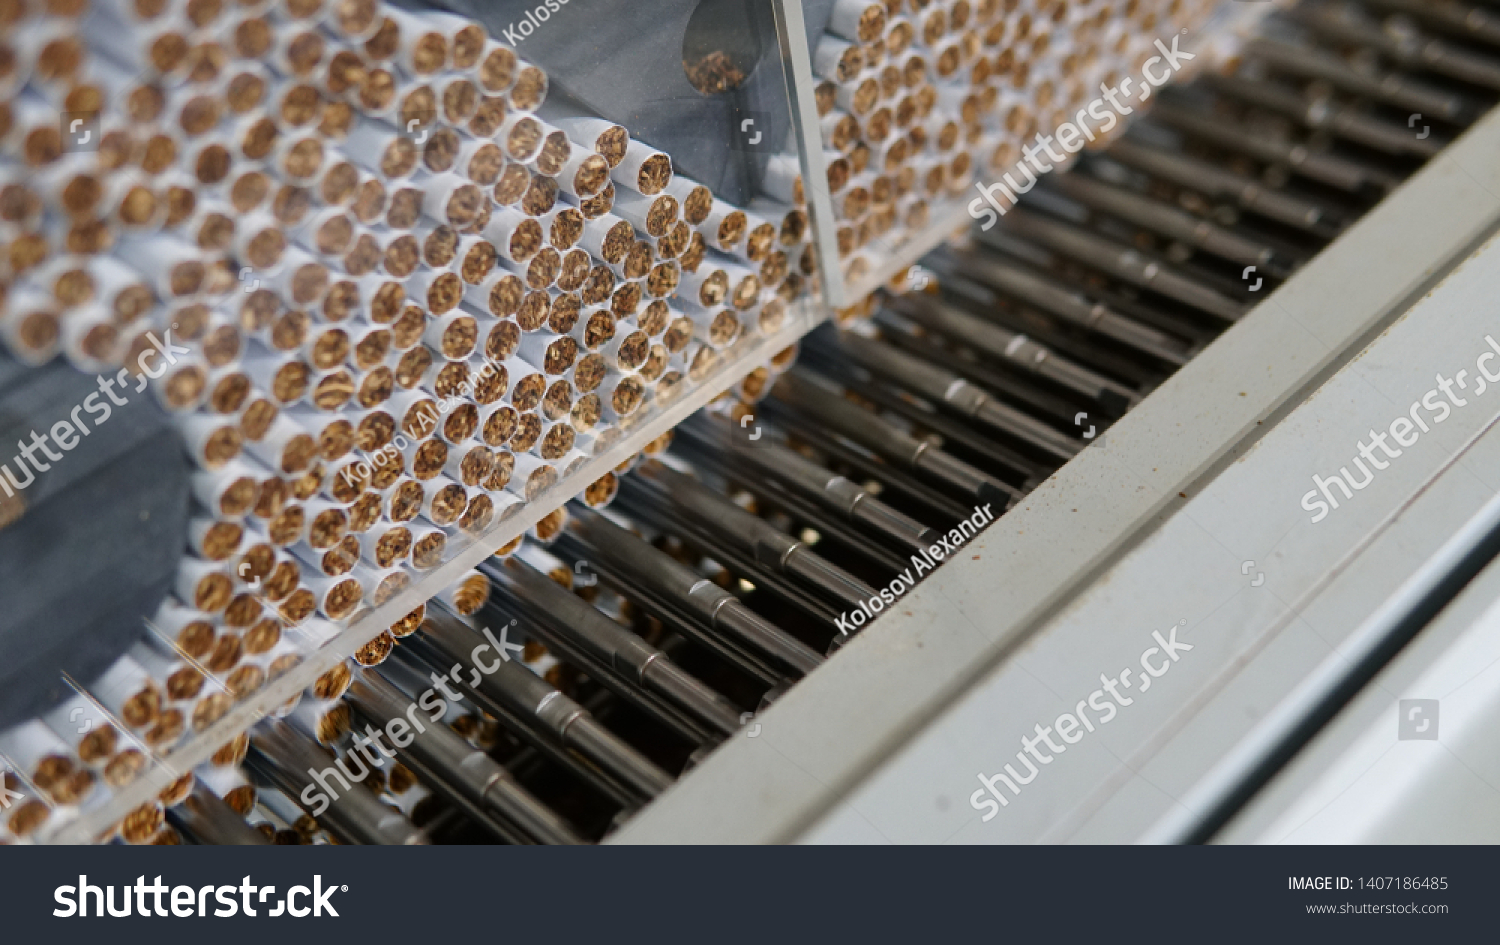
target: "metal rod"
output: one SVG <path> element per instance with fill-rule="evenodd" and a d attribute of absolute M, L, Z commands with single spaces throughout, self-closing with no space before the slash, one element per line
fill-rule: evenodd
<path fill-rule="evenodd" d="M 433 773 L 433 786 L 489 815 L 518 827 L 534 840 L 551 844 L 578 844 L 583 842 L 567 823 L 522 787 L 506 769 L 472 746 L 445 725 L 435 723 L 417 728 L 404 746 L 391 734 L 395 752 L 407 765 Z M 364 672 L 353 682 L 345 697 L 359 715 L 390 734 L 389 723 L 406 719 L 412 700 L 376 672 Z"/>

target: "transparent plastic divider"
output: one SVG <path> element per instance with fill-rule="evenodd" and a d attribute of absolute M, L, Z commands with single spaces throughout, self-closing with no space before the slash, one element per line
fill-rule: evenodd
<path fill-rule="evenodd" d="M 652 413 L 634 424 L 615 444 L 481 534 L 450 549 L 443 564 L 420 575 L 411 585 L 384 603 L 355 615 L 341 632 L 298 664 L 228 711 L 222 718 L 162 755 L 150 754 L 151 763 L 134 782 L 114 792 L 104 804 L 55 825 L 43 839 L 49 843 L 93 843 L 105 836 L 120 819 L 203 762 L 226 743 L 307 688 L 320 675 L 335 666 L 408 613 L 457 581 L 462 575 L 562 505 L 745 376 L 758 365 L 794 343 L 824 320 L 828 311 L 810 296 L 789 305 L 786 323 L 774 333 L 747 337 L 726 350 L 721 367 L 695 386 L 685 377 L 677 393 L 665 402 L 654 401 L 643 408 Z"/>
<path fill-rule="evenodd" d="M 792 127 L 818 260 L 818 278 L 825 303 L 836 309 L 846 307 L 859 299 L 860 295 L 847 292 L 838 265 L 835 213 L 827 183 L 828 166 L 822 150 L 815 94 L 816 80 L 813 74 L 802 0 L 772 0 L 788 83 L 788 96 L 792 110 Z"/>

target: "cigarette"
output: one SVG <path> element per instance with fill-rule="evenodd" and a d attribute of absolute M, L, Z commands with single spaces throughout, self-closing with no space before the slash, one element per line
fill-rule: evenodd
<path fill-rule="evenodd" d="M 424 15 L 408 12 L 386 4 L 381 6 L 388 24 L 393 24 L 397 32 L 395 49 L 390 57 L 401 70 L 411 76 L 422 77 L 435 75 L 447 68 L 449 60 L 449 38 L 443 24 L 433 22 Z M 383 28 L 390 29 L 390 25 L 383 24 Z"/>
<path fill-rule="evenodd" d="M 402 304 L 395 316 L 383 322 L 379 319 L 372 318 L 377 324 L 388 323 L 390 330 L 390 342 L 392 349 L 398 352 L 408 351 L 420 343 L 425 332 L 427 316 L 421 306 L 414 304 Z M 404 300 L 404 287 L 401 291 Z"/>
<path fill-rule="evenodd" d="M 678 293 L 687 306 L 705 309 L 712 309 L 726 301 L 733 285 L 731 271 L 724 265 L 698 267 L 698 271 L 682 274 L 679 281 Z"/>
<path fill-rule="evenodd" d="M 566 378 L 553 381 L 549 386 L 542 400 L 540 409 L 543 416 L 549 420 L 559 420 L 569 415 L 573 401 L 573 392 L 572 383 Z"/>
<path fill-rule="evenodd" d="M 513 84 L 505 93 L 511 107 L 518 111 L 528 113 L 534 111 L 542 105 L 545 100 L 549 86 L 548 78 L 542 70 L 523 61 Z"/>
<path fill-rule="evenodd" d="M 713 248 L 725 251 L 731 251 L 742 242 L 746 235 L 749 225 L 749 220 L 744 212 L 714 197 L 709 212 L 696 229 Z"/>
<path fill-rule="evenodd" d="M 573 337 L 548 331 L 535 331 L 522 336 L 519 349 L 520 357 L 529 363 L 539 365 L 544 373 L 555 376 L 564 374 L 575 362 L 578 352 L 578 343 Z"/>
<path fill-rule="evenodd" d="M 355 651 L 353 655 L 355 662 L 364 667 L 374 667 L 385 661 L 394 646 L 394 640 L 388 631 L 382 631 L 379 635 Z"/>
<path fill-rule="evenodd" d="M 369 299 L 367 317 L 376 324 L 390 324 L 407 315 L 407 300 L 405 290 L 401 283 L 376 276 L 366 276 L 361 281 L 361 296 Z"/>
<path fill-rule="evenodd" d="M 645 196 L 630 190 L 619 192 L 614 203 L 613 212 L 650 236 L 659 238 L 666 235 L 679 218 L 680 206 L 677 198 L 668 193 L 660 193 L 655 196 Z"/>
<path fill-rule="evenodd" d="M 739 337 L 742 329 L 742 323 L 739 317 L 731 307 L 726 305 L 713 309 L 688 309 L 688 317 L 694 324 L 694 337 L 701 339 L 716 350 L 726 347 Z"/>
<path fill-rule="evenodd" d="M 514 502 L 507 506 L 507 515 L 525 501 L 513 494 L 505 491 L 513 476 L 515 454 L 508 450 L 497 450 L 495 466 L 483 485 L 484 489 Z"/>
<path fill-rule="evenodd" d="M 277 562 L 270 575 L 263 580 L 260 591 L 263 597 L 268 601 L 275 603 L 284 601 L 297 590 L 300 580 L 300 570 L 295 561 L 278 551 Z"/>
<path fill-rule="evenodd" d="M 697 234 L 686 222 L 680 220 L 672 224 L 669 229 L 657 242 L 657 253 L 663 259 L 677 259 L 686 253 L 695 238 L 701 240 L 701 235 Z"/>
<path fill-rule="evenodd" d="M 264 436 L 259 441 L 250 441 L 249 450 L 254 457 L 272 468 L 289 475 L 294 475 L 306 471 L 318 453 L 318 443 L 303 427 L 284 414 L 279 414 Z"/>
<path fill-rule="evenodd" d="M 496 460 L 494 452 L 487 446 L 471 440 L 450 452 L 450 459 L 445 471 L 471 489 L 480 488 L 493 472 Z"/>
<path fill-rule="evenodd" d="M 386 516 L 392 523 L 404 523 L 412 521 L 420 513 L 423 491 L 421 483 L 413 479 L 404 478 L 393 487 L 384 497 L 386 504 Z M 402 552 L 397 544 L 398 559 L 404 559 L 406 552 Z M 379 565 L 379 559 L 370 559 L 379 566 L 386 567 L 391 565 Z M 409 540 L 406 545 L 409 551 Z"/>
<path fill-rule="evenodd" d="M 490 195 L 496 204 L 503 207 L 518 205 L 526 195 L 529 189 L 532 175 L 522 163 L 506 163 L 500 170 L 490 190 Z"/>
<path fill-rule="evenodd" d="M 578 246 L 613 266 L 622 264 L 636 242 L 634 228 L 629 222 L 612 215 L 606 215 L 598 219 L 589 221 L 585 224 L 577 242 Z"/>
<path fill-rule="evenodd" d="M 516 314 L 524 297 L 525 288 L 520 278 L 512 273 L 504 271 L 493 271 L 477 283 L 471 283 L 464 288 L 464 302 L 481 312 L 486 312 L 498 319 L 506 319 Z"/>
<path fill-rule="evenodd" d="M 389 126 L 377 121 L 368 119 L 354 124 L 343 144 L 342 153 L 359 164 L 386 188 L 410 178 L 420 165 L 421 153 L 411 138 L 402 135 Z"/>
<path fill-rule="evenodd" d="M 627 255 L 624 261 L 618 267 L 613 267 L 617 275 L 626 280 L 641 280 L 647 277 L 655 260 L 655 250 L 650 242 L 643 240 L 638 240 Z"/>
<path fill-rule="evenodd" d="M 650 337 L 655 338 L 664 332 L 672 319 L 678 314 L 673 312 L 668 302 L 663 299 L 654 299 L 645 305 L 644 309 L 635 317 L 635 326 Z"/>
<path fill-rule="evenodd" d="M 426 139 L 423 145 L 422 155 L 423 165 L 430 172 L 439 174 L 451 171 L 456 164 L 463 141 L 452 128 L 439 127 L 424 130 L 423 135 Z M 404 109 L 411 107 L 410 96 L 404 102 L 402 114 L 397 120 L 404 126 L 413 129 L 418 125 L 420 119 L 405 117 L 412 113 Z M 427 125 L 436 119 L 430 112 L 419 112 L 426 117 L 420 120 Z"/>
<path fill-rule="evenodd" d="M 331 620 L 338 621 L 343 620 L 350 616 L 363 600 L 364 591 L 359 582 L 350 576 L 331 577 L 326 575 L 304 574 L 303 581 L 307 589 L 314 595 L 318 612 Z"/>
<path fill-rule="evenodd" d="M 353 377 L 350 371 L 342 367 L 329 371 L 315 374 L 308 402 L 320 410 L 327 411 L 334 411 L 339 409 L 353 397 L 355 389 Z"/>
<path fill-rule="evenodd" d="M 601 414 L 601 404 L 599 396 L 591 392 L 582 394 L 572 406 L 567 415 L 570 423 L 581 434 L 591 430 L 599 421 Z M 608 373 L 601 356 L 593 355 L 599 358 L 597 373 L 590 382 L 596 387 Z"/>
<path fill-rule="evenodd" d="M 264 521 L 269 521 L 282 511 L 290 497 L 290 485 L 285 479 L 272 475 L 265 475 L 261 479 L 258 493 L 251 514 Z"/>
<path fill-rule="evenodd" d="M 159 606 L 153 616 L 152 622 L 172 644 L 180 654 L 189 659 L 202 659 L 213 646 L 216 635 L 213 622 L 208 615 L 194 608 L 186 606 L 169 595 Z M 257 550 L 256 559 L 260 559 L 263 553 L 269 552 L 269 547 L 257 541 L 253 547 Z M 253 565 L 241 564 L 247 573 Z M 247 557 L 247 552 L 241 555 L 242 561 Z M 267 565 L 265 573 L 270 570 Z"/>
<path fill-rule="evenodd" d="M 695 383 L 701 383 L 718 367 L 721 361 L 721 356 L 719 352 L 707 344 L 696 340 L 684 353 L 684 357 L 688 364 L 688 378 Z"/>
<path fill-rule="evenodd" d="M 414 385 L 413 389 L 397 392 L 390 400 L 387 408 L 398 421 L 400 430 L 409 437 L 422 438 L 432 434 L 439 414 L 437 402 L 428 394 Z M 423 379 L 419 376 L 418 383 Z"/>
<path fill-rule="evenodd" d="M 73 310 L 61 321 L 61 348 L 69 361 L 82 372 L 104 372 L 114 365 L 119 343 L 119 331 L 107 310 L 102 305 L 94 304 Z"/>
<path fill-rule="evenodd" d="M 568 164 L 574 149 L 566 133 L 543 122 L 538 121 L 542 134 L 541 146 L 530 163 L 537 173 L 550 178 L 557 178 L 563 173 Z M 512 158 L 517 156 L 512 152 Z"/>
<path fill-rule="evenodd" d="M 360 408 L 370 409 L 383 404 L 393 393 L 396 385 L 395 372 L 390 368 L 382 365 L 365 372 L 359 372 L 352 376 L 352 380 L 355 385 L 354 399 Z M 402 358 L 411 353 L 406 351 Z M 426 355 L 425 349 L 421 354 Z"/>
<path fill-rule="evenodd" d="M 532 450 L 544 459 L 555 462 L 566 456 L 573 448 L 577 436 L 576 432 L 566 419 L 551 421 L 544 421 L 541 434 Z"/>
<path fill-rule="evenodd" d="M 538 216 L 538 222 L 543 228 L 550 245 L 560 252 L 568 251 L 581 241 L 589 225 L 579 210 L 568 206 L 559 206 Z"/>
<path fill-rule="evenodd" d="M 501 208 L 493 213 L 490 221 L 484 229 L 484 237 L 495 245 L 502 258 L 519 265 L 524 265 L 544 247 L 544 231 L 538 221 L 509 208 Z"/>
<path fill-rule="evenodd" d="M 424 346 L 415 346 L 401 354 L 393 371 L 394 383 L 404 389 L 409 390 L 418 386 L 433 360 L 430 350 Z"/>
<path fill-rule="evenodd" d="M 317 596 L 306 587 L 300 586 L 284 600 L 278 604 L 278 613 L 283 620 L 292 625 L 299 624 L 311 617 L 317 607 Z M 305 572 L 302 576 L 303 582 L 308 578 Z"/>
<path fill-rule="evenodd" d="M 734 255 L 751 262 L 762 262 L 767 255 L 774 250 L 779 240 L 778 230 L 777 226 L 758 217 L 746 214 L 747 231 L 744 243 L 736 246 L 732 251 Z"/>
<path fill-rule="evenodd" d="M 203 413 L 194 413 L 181 418 L 178 425 L 189 454 L 200 467 L 209 470 L 219 469 L 239 455 L 243 444 L 243 439 L 233 418 Z"/>
<path fill-rule="evenodd" d="M 439 476 L 422 484 L 423 494 L 420 513 L 434 524 L 445 527 L 454 524 L 462 514 L 467 505 L 468 494 L 463 485 L 445 476 Z"/>
<path fill-rule="evenodd" d="M 461 231 L 477 222 L 488 201 L 485 191 L 477 185 L 457 174 L 446 172 L 426 179 L 422 182 L 425 211 L 430 217 L 447 223 Z M 387 218 L 389 224 L 389 212 Z"/>
<path fill-rule="evenodd" d="M 430 570 L 441 564 L 446 548 L 447 537 L 445 531 L 419 518 L 412 527 L 412 544 L 411 567 L 417 570 Z"/>
<path fill-rule="evenodd" d="M 479 436 L 484 443 L 493 449 L 499 449 L 507 444 L 518 428 L 519 411 L 512 405 L 501 402 L 479 409 Z"/>
<path fill-rule="evenodd" d="M 362 171 L 359 184 L 349 205 L 349 209 L 362 224 L 369 226 L 375 225 L 384 219 L 388 203 L 388 194 L 385 185 L 380 178 Z"/>
<path fill-rule="evenodd" d="M 237 522 L 221 521 L 209 517 L 197 516 L 188 521 L 188 544 L 192 551 L 208 561 L 219 562 L 227 561 L 238 548 L 243 537 L 243 526 Z"/>
<path fill-rule="evenodd" d="M 518 59 L 510 49 L 494 40 L 485 38 L 482 51 L 469 71 L 474 80 L 485 92 L 495 95 L 506 92 L 514 82 L 519 68 Z"/>
<path fill-rule="evenodd" d="M 609 265 L 601 264 L 591 267 L 588 276 L 579 290 L 580 299 L 586 305 L 597 305 L 602 304 L 610 298 L 615 286 L 615 276 Z"/>
<path fill-rule="evenodd" d="M 661 337 L 661 343 L 669 353 L 675 355 L 684 350 L 693 337 L 695 327 L 693 321 L 678 311 L 673 311 L 673 318 L 668 327 Z"/>
<path fill-rule="evenodd" d="M 599 388 L 603 417 L 610 422 L 618 422 L 636 411 L 645 400 L 645 383 L 634 375 L 621 375 L 607 379 Z"/>
<path fill-rule="evenodd" d="M 706 242 L 702 233 L 695 231 L 690 234 L 686 249 L 677 258 L 678 262 L 683 271 L 694 272 L 700 266 L 707 252 Z"/>
<path fill-rule="evenodd" d="M 671 158 L 665 153 L 654 149 L 633 138 L 628 140 L 623 158 L 616 164 L 612 165 L 611 176 L 614 181 L 627 189 L 646 196 L 658 195 L 670 184 L 673 174 Z"/>
<path fill-rule="evenodd" d="M 514 454 L 514 467 L 504 488 L 508 491 L 530 501 L 558 482 L 558 474 L 556 468 L 538 456 L 528 453 Z"/>
<path fill-rule="evenodd" d="M 946 164 L 940 159 L 935 157 L 922 157 L 913 162 L 918 190 L 929 199 L 933 199 L 941 195 L 945 187 L 947 170 Z"/>
<path fill-rule="evenodd" d="M 528 452 L 532 450 L 541 436 L 544 422 L 541 416 L 534 412 L 523 412 L 518 415 L 518 426 L 507 447 L 509 451 L 518 454 Z"/>
<path fill-rule="evenodd" d="M 441 270 L 450 269 L 458 256 L 459 248 L 459 231 L 448 224 L 426 220 L 418 223 L 408 236 L 415 240 L 419 249 L 419 262 L 430 269 Z M 409 271 L 402 278 L 412 275 Z"/>
<path fill-rule="evenodd" d="M 778 249 L 768 254 L 758 270 L 758 278 L 762 286 L 778 286 L 788 274 L 789 266 L 789 257 L 786 253 Z M 881 213 L 890 212 L 892 221 L 894 220 L 894 208 L 886 205 Z"/>
<path fill-rule="evenodd" d="M 567 157 L 557 168 L 554 176 L 560 190 L 578 201 L 598 196 L 609 183 L 609 164 L 601 155 L 576 147 L 570 147 Z M 560 130 L 549 134 L 543 149 L 544 155 L 556 136 L 564 134 Z M 545 169 L 539 156 L 537 170 L 545 175 Z M 560 149 L 553 147 L 554 154 Z"/>
<path fill-rule="evenodd" d="M 305 251 L 295 247 L 289 247 L 284 254 L 283 265 L 262 282 L 296 307 L 312 307 L 321 301 L 327 292 L 331 280 L 327 266 Z"/>
<path fill-rule="evenodd" d="M 461 403 L 449 409 L 438 426 L 438 436 L 451 446 L 458 446 L 470 438 L 478 430 L 478 408 L 472 403 Z M 456 451 L 451 450 L 447 464 L 454 464 Z"/>
<path fill-rule="evenodd" d="M 555 332 L 569 334 L 579 342 L 583 349 L 592 350 L 599 348 L 614 334 L 616 318 L 606 309 L 592 309 L 584 314 L 573 296 L 564 295 L 558 297 L 553 306 L 554 317 L 549 320 L 549 327 Z"/>
<path fill-rule="evenodd" d="M 351 322 L 348 328 L 350 343 L 350 360 L 355 367 L 361 371 L 368 371 L 385 363 L 390 352 L 392 343 L 392 333 L 391 329 L 365 322 Z"/>
<path fill-rule="evenodd" d="M 348 574 L 360 560 L 361 549 L 357 534 L 347 534 L 331 548 L 319 555 L 308 555 L 312 560 L 308 561 L 324 575 L 331 577 L 338 577 Z M 365 524 L 366 528 L 374 524 L 374 519 L 378 519 L 379 507 L 379 497 L 372 494 L 367 494 L 375 506 L 375 516 Z M 247 652 L 257 652 L 250 648 L 249 635 L 245 638 Z M 298 548 L 294 546 L 293 553 L 298 555 Z M 350 514 L 352 519 L 353 511 L 351 506 Z"/>
<path fill-rule="evenodd" d="M 402 617 L 389 628 L 389 632 L 394 639 L 399 640 L 416 632 L 421 626 L 425 618 L 425 604 L 419 604 L 416 608 Z"/>
<path fill-rule="evenodd" d="M 590 220 L 599 218 L 607 214 L 611 211 L 616 194 L 613 183 L 608 183 L 597 195 L 587 198 L 577 198 L 566 194 L 566 202 L 576 204 L 578 208 L 585 218 Z"/>
<path fill-rule="evenodd" d="M 525 191 L 520 200 L 520 210 L 530 216 L 541 216 L 552 210 L 558 203 L 559 188 L 556 179 L 535 173 L 530 177 Z M 608 189 L 599 196 L 582 202 L 579 209 L 586 217 L 600 206 L 607 211 L 609 207 L 600 203 L 604 198 L 605 194 L 609 194 L 609 200 L 613 200 L 613 191 Z"/>
<path fill-rule="evenodd" d="M 285 717 L 288 722 L 324 746 L 335 746 L 349 734 L 352 724 L 352 712 L 348 705 L 336 699 L 319 700 L 305 699 Z"/>
<path fill-rule="evenodd" d="M 161 689 L 153 682 L 147 669 L 131 656 L 123 654 L 87 689 L 111 714 L 120 719 L 129 729 L 140 730 L 153 723 L 159 716 L 162 705 Z M 23 761 L 10 754 L 13 761 Z"/>
<path fill-rule="evenodd" d="M 442 400 L 458 396 L 462 388 L 469 380 L 470 369 L 466 361 L 439 361 L 432 364 L 424 374 L 420 388 Z"/>
<path fill-rule="evenodd" d="M 428 480 L 441 473 L 447 463 L 449 448 L 445 442 L 437 438 L 409 443 L 405 449 L 401 450 L 411 476 L 420 481 Z"/>
<path fill-rule="evenodd" d="M 267 534 L 270 541 L 279 548 L 287 548 L 299 541 L 305 533 L 307 521 L 305 511 L 302 506 L 295 504 L 287 504 L 267 522 Z"/>
<path fill-rule="evenodd" d="M 887 25 L 887 14 L 884 4 L 876 0 L 836 0 L 833 6 L 827 29 L 835 35 L 863 43 L 870 43 L 883 38 Z M 943 15 L 939 9 L 938 15 Z"/>
<path fill-rule="evenodd" d="M 221 798 L 233 811 L 243 817 L 249 816 L 254 805 L 257 792 L 239 767 L 240 761 L 232 764 L 213 764 L 195 769 L 195 775 L 199 782 Z"/>
<path fill-rule="evenodd" d="M 357 96 L 367 77 L 367 71 L 364 60 L 353 49 L 336 49 L 316 77 L 319 86 L 329 99 L 337 101 Z"/>
<path fill-rule="evenodd" d="M 186 556 L 180 562 L 175 581 L 175 590 L 179 599 L 190 602 L 192 606 L 206 613 L 222 612 L 234 595 L 234 583 L 229 574 L 219 563 Z"/>
<path fill-rule="evenodd" d="M 671 355 L 664 344 L 656 343 L 651 345 L 647 357 L 637 372 L 643 381 L 654 382 L 660 379 L 665 372 L 670 362 Z"/>
<path fill-rule="evenodd" d="M 270 164 L 277 172 L 281 179 L 298 186 L 308 186 L 314 184 L 322 170 L 326 156 L 324 144 L 316 134 L 301 133 L 294 135 L 284 135 L 277 138 L 270 156 Z"/>
<path fill-rule="evenodd" d="M 476 571 L 469 571 L 461 579 L 442 591 L 437 595 L 438 599 L 449 606 L 456 613 L 462 616 L 471 616 L 477 613 L 488 600 L 490 593 L 490 584 L 488 578 Z"/>

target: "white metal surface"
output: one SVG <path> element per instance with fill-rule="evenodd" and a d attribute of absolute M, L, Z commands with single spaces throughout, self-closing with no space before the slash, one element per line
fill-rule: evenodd
<path fill-rule="evenodd" d="M 1357 627 L 1500 489 L 1500 384 L 1477 385 L 1477 361 L 1500 330 L 1485 304 L 1500 291 L 1499 239 L 1472 257 L 1208 485 L 1188 499 L 1168 522 L 1088 588 L 1045 628 L 835 808 L 805 839 L 814 843 L 881 839 L 932 842 L 1127 842 L 1143 837 L 1193 795 L 1204 777 L 1321 663 L 1346 656 Z M 1386 429 L 1443 376 L 1452 379 L 1463 369 L 1469 373 L 1442 423 L 1422 409 L 1432 428 L 1391 458 L 1356 467 L 1357 442 Z M 1314 477 L 1348 468 L 1372 473 L 1367 485 L 1317 523 L 1301 501 Z M 988 808 L 979 777 L 1003 771 L 1030 779 L 1016 794 L 998 784 L 1007 806 Z M 1099 731 L 1081 732 L 1070 745 L 1045 732 L 1065 716 L 1092 717 Z M 1037 774 L 1017 758 L 1023 738 L 1059 740 L 1028 756 Z M 1116 714 L 1101 711 L 1110 698 L 1090 695 L 1118 678 Z M 1163 638 L 1185 644 L 1167 664 Z M 1142 667 L 1163 670 L 1147 689 Z"/>
<path fill-rule="evenodd" d="M 1500 843 L 1500 754 L 1495 751 L 1495 732 L 1500 729 L 1500 566 L 1497 562 L 1478 578 L 1431 624 L 1215 839 L 1225 843 Z M 1437 712 L 1402 702 L 1435 699 Z M 1402 708 L 1409 716 L 1403 731 Z"/>
<path fill-rule="evenodd" d="M 844 838 L 862 817 L 858 786 L 908 741 L 1129 550 L 1235 460 L 1284 413 L 1478 245 L 1500 218 L 1500 112 L 1489 115 L 1113 428 L 1106 447 L 1086 450 L 974 542 L 963 558 L 949 564 L 760 717 L 761 732 L 729 743 L 613 837 L 616 842 L 777 841 L 796 838 L 848 795 L 857 801 L 837 814 Z M 953 831 L 976 771 L 971 770 L 945 786 Z M 991 759 L 1012 730 L 992 723 L 966 735 L 992 741 Z M 925 818 L 913 817 L 910 829 L 933 836 Z"/>

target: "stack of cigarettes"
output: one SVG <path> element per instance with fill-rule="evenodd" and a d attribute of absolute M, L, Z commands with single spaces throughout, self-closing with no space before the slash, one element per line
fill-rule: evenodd
<path fill-rule="evenodd" d="M 1140 66 L 1155 53 L 1154 41 L 1202 24 L 1215 5 L 1207 0 L 836 0 L 825 32 L 813 45 L 816 97 L 841 270 L 847 282 L 859 282 L 907 238 L 953 215 L 954 202 L 975 196 L 970 185 L 1012 169 L 1038 133 L 1052 133 L 1126 75 L 1140 76 Z M 785 173 L 768 177 L 768 189 L 779 187 L 778 197 L 802 207 L 805 197 L 794 154 L 772 159 Z"/>
<path fill-rule="evenodd" d="M 64 758 L 105 792 L 217 720 L 342 630 L 613 444 L 657 402 L 710 379 L 728 345 L 780 328 L 812 269 L 806 214 L 786 200 L 737 209 L 673 170 L 671 158 L 610 122 L 547 107 L 548 76 L 461 16 L 366 1 L 214 4 L 95 2 L 5 5 L 0 34 L 0 343 L 20 361 L 38 366 L 60 355 L 126 397 L 147 389 L 175 419 L 194 463 L 192 520 L 174 590 L 135 647 L 79 695 L 133 763 L 81 757 L 74 725 L 52 725 L 37 758 Z M 361 648 L 355 660 L 373 666 L 422 621 L 420 609 Z M 97 792 L 39 787 L 53 813 L 88 809 Z M 578 488 L 599 505 L 613 497 L 614 475 Z"/>

